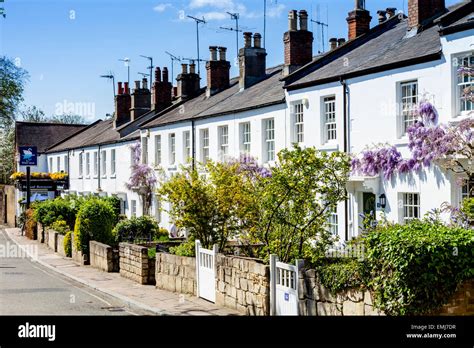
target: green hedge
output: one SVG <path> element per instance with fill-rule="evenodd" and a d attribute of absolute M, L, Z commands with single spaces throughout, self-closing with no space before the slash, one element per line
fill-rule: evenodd
<path fill-rule="evenodd" d="M 39 222 L 44 226 L 50 226 L 56 221 L 60 220 L 64 220 L 71 230 L 74 228 L 76 213 L 76 211 L 72 205 L 71 207 L 70 201 L 62 198 L 57 198 L 53 200 L 48 200 L 40 203 L 36 203 L 33 207 L 35 220 Z"/>
<path fill-rule="evenodd" d="M 63 246 L 65 254 L 67 257 L 71 257 L 72 255 L 72 251 L 71 236 L 71 232 L 67 232 L 64 238 L 63 242 Z"/>
<path fill-rule="evenodd" d="M 114 245 L 114 240 L 112 231 L 117 220 L 117 215 L 110 203 L 104 200 L 92 198 L 85 202 L 81 207 L 77 215 L 74 231 L 74 241 L 76 248 L 84 253 L 88 253 L 89 245 L 89 241 L 92 240 L 110 245 Z"/>
<path fill-rule="evenodd" d="M 368 284 L 375 294 L 375 305 L 389 315 L 415 315 L 428 313 L 438 308 L 449 300 L 455 292 L 457 285 L 463 281 L 474 277 L 474 231 L 444 226 L 440 223 L 432 223 L 414 220 L 411 224 L 381 227 L 367 234 L 366 239 L 366 260 L 370 273 Z"/>
<path fill-rule="evenodd" d="M 340 258 L 340 259 L 331 260 L 328 262 L 316 268 L 322 285 L 323 285 L 333 294 L 353 288 L 359 288 L 363 287 L 366 271 L 363 263 L 353 259 Z"/>
<path fill-rule="evenodd" d="M 119 221 L 113 231 L 114 236 L 117 243 L 124 241 L 127 242 L 133 242 L 137 240 L 142 240 L 163 241 L 169 240 L 167 231 L 163 229 L 160 229 L 156 220 L 148 216 L 142 216 L 140 217 L 131 217 L 133 218 Z"/>

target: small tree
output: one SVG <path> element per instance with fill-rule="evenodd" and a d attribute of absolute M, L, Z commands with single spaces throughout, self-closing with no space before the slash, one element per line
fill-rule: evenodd
<path fill-rule="evenodd" d="M 169 213 L 175 222 L 178 228 L 186 228 L 194 239 L 199 239 L 205 248 L 211 248 L 213 244 L 217 244 L 222 251 L 228 239 L 249 230 L 257 226 L 258 211 L 257 204 L 258 199 L 249 172 L 240 162 L 234 161 L 227 163 L 216 163 L 209 161 L 203 168 L 205 173 L 200 174 L 199 169 L 193 169 L 189 167 L 182 167 L 182 171 L 174 176 L 169 180 L 164 180 L 158 192 L 162 199 L 170 203 Z"/>
<path fill-rule="evenodd" d="M 278 155 L 278 164 L 272 169 L 272 176 L 262 181 L 260 196 L 263 214 L 260 228 L 256 231 L 258 240 L 264 242 L 266 256 L 276 253 L 281 261 L 288 262 L 297 258 L 318 258 L 331 241 L 331 235 L 327 227 L 327 222 L 329 215 L 336 207 L 338 203 L 346 198 L 346 192 L 345 187 L 348 177 L 350 165 L 348 156 L 339 152 L 330 153 L 320 152 L 313 148 L 303 149 L 296 145 L 292 150 L 284 149 Z"/>
<path fill-rule="evenodd" d="M 154 171 L 151 167 L 145 164 L 141 163 L 141 146 L 140 142 L 137 142 L 130 147 L 133 152 L 132 158 L 133 162 L 131 168 L 131 176 L 129 182 L 125 184 L 127 188 L 139 194 L 143 203 L 143 209 L 144 215 L 149 215 L 152 201 L 152 197 L 157 181 Z"/>

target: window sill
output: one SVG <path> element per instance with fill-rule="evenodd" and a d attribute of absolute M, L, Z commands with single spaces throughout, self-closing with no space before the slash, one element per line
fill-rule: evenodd
<path fill-rule="evenodd" d="M 339 144 L 334 142 L 329 142 L 322 145 L 317 149 L 319 150 L 328 151 L 332 150 L 337 151 L 339 150 Z"/>
<path fill-rule="evenodd" d="M 107 179 L 107 175 L 103 176 L 100 177 L 103 179 Z"/>
<path fill-rule="evenodd" d="M 168 166 L 168 171 L 176 171 L 177 170 L 177 166 L 175 165 L 170 165 L 172 166 Z"/>
<path fill-rule="evenodd" d="M 405 135 L 401 137 L 396 139 L 393 143 L 393 145 L 398 146 L 407 146 L 409 142 L 408 136 L 406 135 Z"/>
<path fill-rule="evenodd" d="M 110 176 L 110 179 L 116 179 L 116 174 L 114 174 Z"/>
<path fill-rule="evenodd" d="M 90 179 L 91 177 L 90 176 L 86 176 L 85 179 Z"/>

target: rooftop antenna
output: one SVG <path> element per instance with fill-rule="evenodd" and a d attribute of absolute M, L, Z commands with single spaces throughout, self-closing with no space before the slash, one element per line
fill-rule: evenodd
<path fill-rule="evenodd" d="M 315 20 L 311 19 L 311 23 L 312 22 L 316 24 L 321 27 L 321 31 L 322 49 L 323 49 L 322 52 L 318 52 L 320 53 L 324 53 L 325 51 L 325 40 L 324 29 L 325 27 L 328 28 L 328 24 L 318 20 Z"/>
<path fill-rule="evenodd" d="M 267 0 L 264 0 L 264 21 L 263 38 L 263 47 L 266 48 L 266 14 L 267 4 Z"/>
<path fill-rule="evenodd" d="M 197 58 L 198 64 L 198 74 L 200 75 L 200 57 L 199 38 L 199 24 L 205 24 L 207 23 L 204 18 L 204 17 L 201 19 L 188 15 L 187 17 L 194 20 L 196 22 L 197 38 L 197 54 L 198 60 Z"/>
<path fill-rule="evenodd" d="M 136 74 L 142 75 L 143 78 L 145 78 L 150 76 L 150 74 L 146 73 L 139 72 Z"/>
<path fill-rule="evenodd" d="M 181 58 L 177 57 L 174 55 L 166 51 L 165 52 L 166 54 L 170 56 L 171 62 L 171 81 L 173 85 L 174 81 L 174 62 L 177 61 L 181 62 Z"/>
<path fill-rule="evenodd" d="M 130 58 L 123 58 L 125 59 L 120 59 L 118 60 L 124 62 L 124 64 L 127 68 L 127 71 L 128 83 L 130 86 L 130 60 L 131 62 Z"/>
<path fill-rule="evenodd" d="M 139 56 L 149 60 L 150 62 L 150 66 L 147 68 L 151 71 L 150 72 L 149 76 L 152 76 L 153 72 L 153 58 L 148 56 L 141 55 Z M 152 89 L 152 80 L 150 77 L 150 92 Z"/>
<path fill-rule="evenodd" d="M 101 78 L 106 78 L 110 80 L 112 80 L 113 88 L 113 95 L 115 99 L 115 78 L 113 74 L 111 73 L 110 73 L 106 75 L 100 75 Z"/>
<path fill-rule="evenodd" d="M 236 53 L 237 59 L 238 61 L 239 49 L 239 32 L 242 32 L 242 30 L 239 30 L 239 20 L 240 16 L 239 13 L 235 13 L 227 12 L 227 14 L 229 14 L 231 18 L 231 19 L 235 21 L 235 28 L 221 27 L 219 28 L 222 29 L 230 31 L 235 31 L 236 33 Z"/>

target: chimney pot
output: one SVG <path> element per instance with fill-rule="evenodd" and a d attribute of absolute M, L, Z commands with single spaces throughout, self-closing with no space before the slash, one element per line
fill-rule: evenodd
<path fill-rule="evenodd" d="M 387 16 L 388 14 L 388 18 L 392 18 L 395 15 L 397 8 L 387 8 L 386 11 Z"/>
<path fill-rule="evenodd" d="M 135 89 L 140 89 L 140 81 L 135 81 Z"/>
<path fill-rule="evenodd" d="M 308 14 L 306 10 L 302 10 L 299 12 L 300 24 L 300 30 L 307 31 L 308 29 Z"/>
<path fill-rule="evenodd" d="M 251 43 L 252 33 L 250 32 L 244 32 L 244 46 L 245 48 L 249 48 L 251 47 Z"/>
<path fill-rule="evenodd" d="M 147 79 L 148 78 L 143 78 L 142 81 L 142 87 L 143 89 L 147 89 L 148 84 Z"/>
<path fill-rule="evenodd" d="M 330 45 L 330 49 L 333 50 L 337 48 L 337 42 L 338 42 L 337 38 L 331 38 L 329 41 Z"/>
<path fill-rule="evenodd" d="M 195 74 L 196 70 L 196 65 L 193 61 L 190 65 L 189 63 L 189 70 L 190 74 Z"/>
<path fill-rule="evenodd" d="M 123 91 L 122 82 L 118 82 L 118 94 L 121 95 L 123 94 Z"/>
<path fill-rule="evenodd" d="M 155 82 L 161 82 L 161 69 L 158 67 L 156 67 L 155 72 Z"/>
<path fill-rule="evenodd" d="M 257 48 L 261 48 L 261 39 L 262 37 L 260 33 L 255 33 L 253 37 L 254 39 L 254 47 Z"/>
<path fill-rule="evenodd" d="M 288 19 L 289 21 L 289 31 L 297 31 L 297 12 L 296 10 L 293 10 L 289 11 Z"/>
<path fill-rule="evenodd" d="M 212 61 L 216 61 L 217 59 L 217 46 L 211 46 L 209 47 L 210 53 L 210 60 Z"/>
<path fill-rule="evenodd" d="M 378 20 L 379 24 L 382 23 L 387 20 L 386 14 L 387 16 L 387 11 L 380 10 L 378 11 L 377 12 L 378 16 Z"/>
<path fill-rule="evenodd" d="M 372 17 L 370 16 L 370 12 L 365 9 L 365 0 L 356 0 L 356 7 L 353 11 L 349 12 L 347 19 L 348 25 L 348 37 L 350 41 L 358 37 L 367 33 L 370 29 L 370 24 Z"/>
<path fill-rule="evenodd" d="M 345 45 L 346 40 L 343 38 L 339 38 L 337 41 L 338 47 L 341 47 L 344 43 Z"/>
<path fill-rule="evenodd" d="M 355 0 L 355 9 L 365 9 L 365 0 Z"/>
<path fill-rule="evenodd" d="M 124 82 L 124 94 L 129 94 L 129 84 L 128 82 Z"/>
<path fill-rule="evenodd" d="M 182 68 L 182 74 L 187 74 L 188 72 L 188 65 L 186 64 L 181 64 Z"/>
<path fill-rule="evenodd" d="M 163 82 L 168 83 L 169 81 L 169 74 L 168 69 L 169 68 L 165 67 L 164 66 L 162 74 L 163 78 L 162 77 Z"/>
<path fill-rule="evenodd" d="M 226 61 L 226 54 L 227 48 L 225 47 L 219 47 L 219 60 L 222 61 Z"/>

